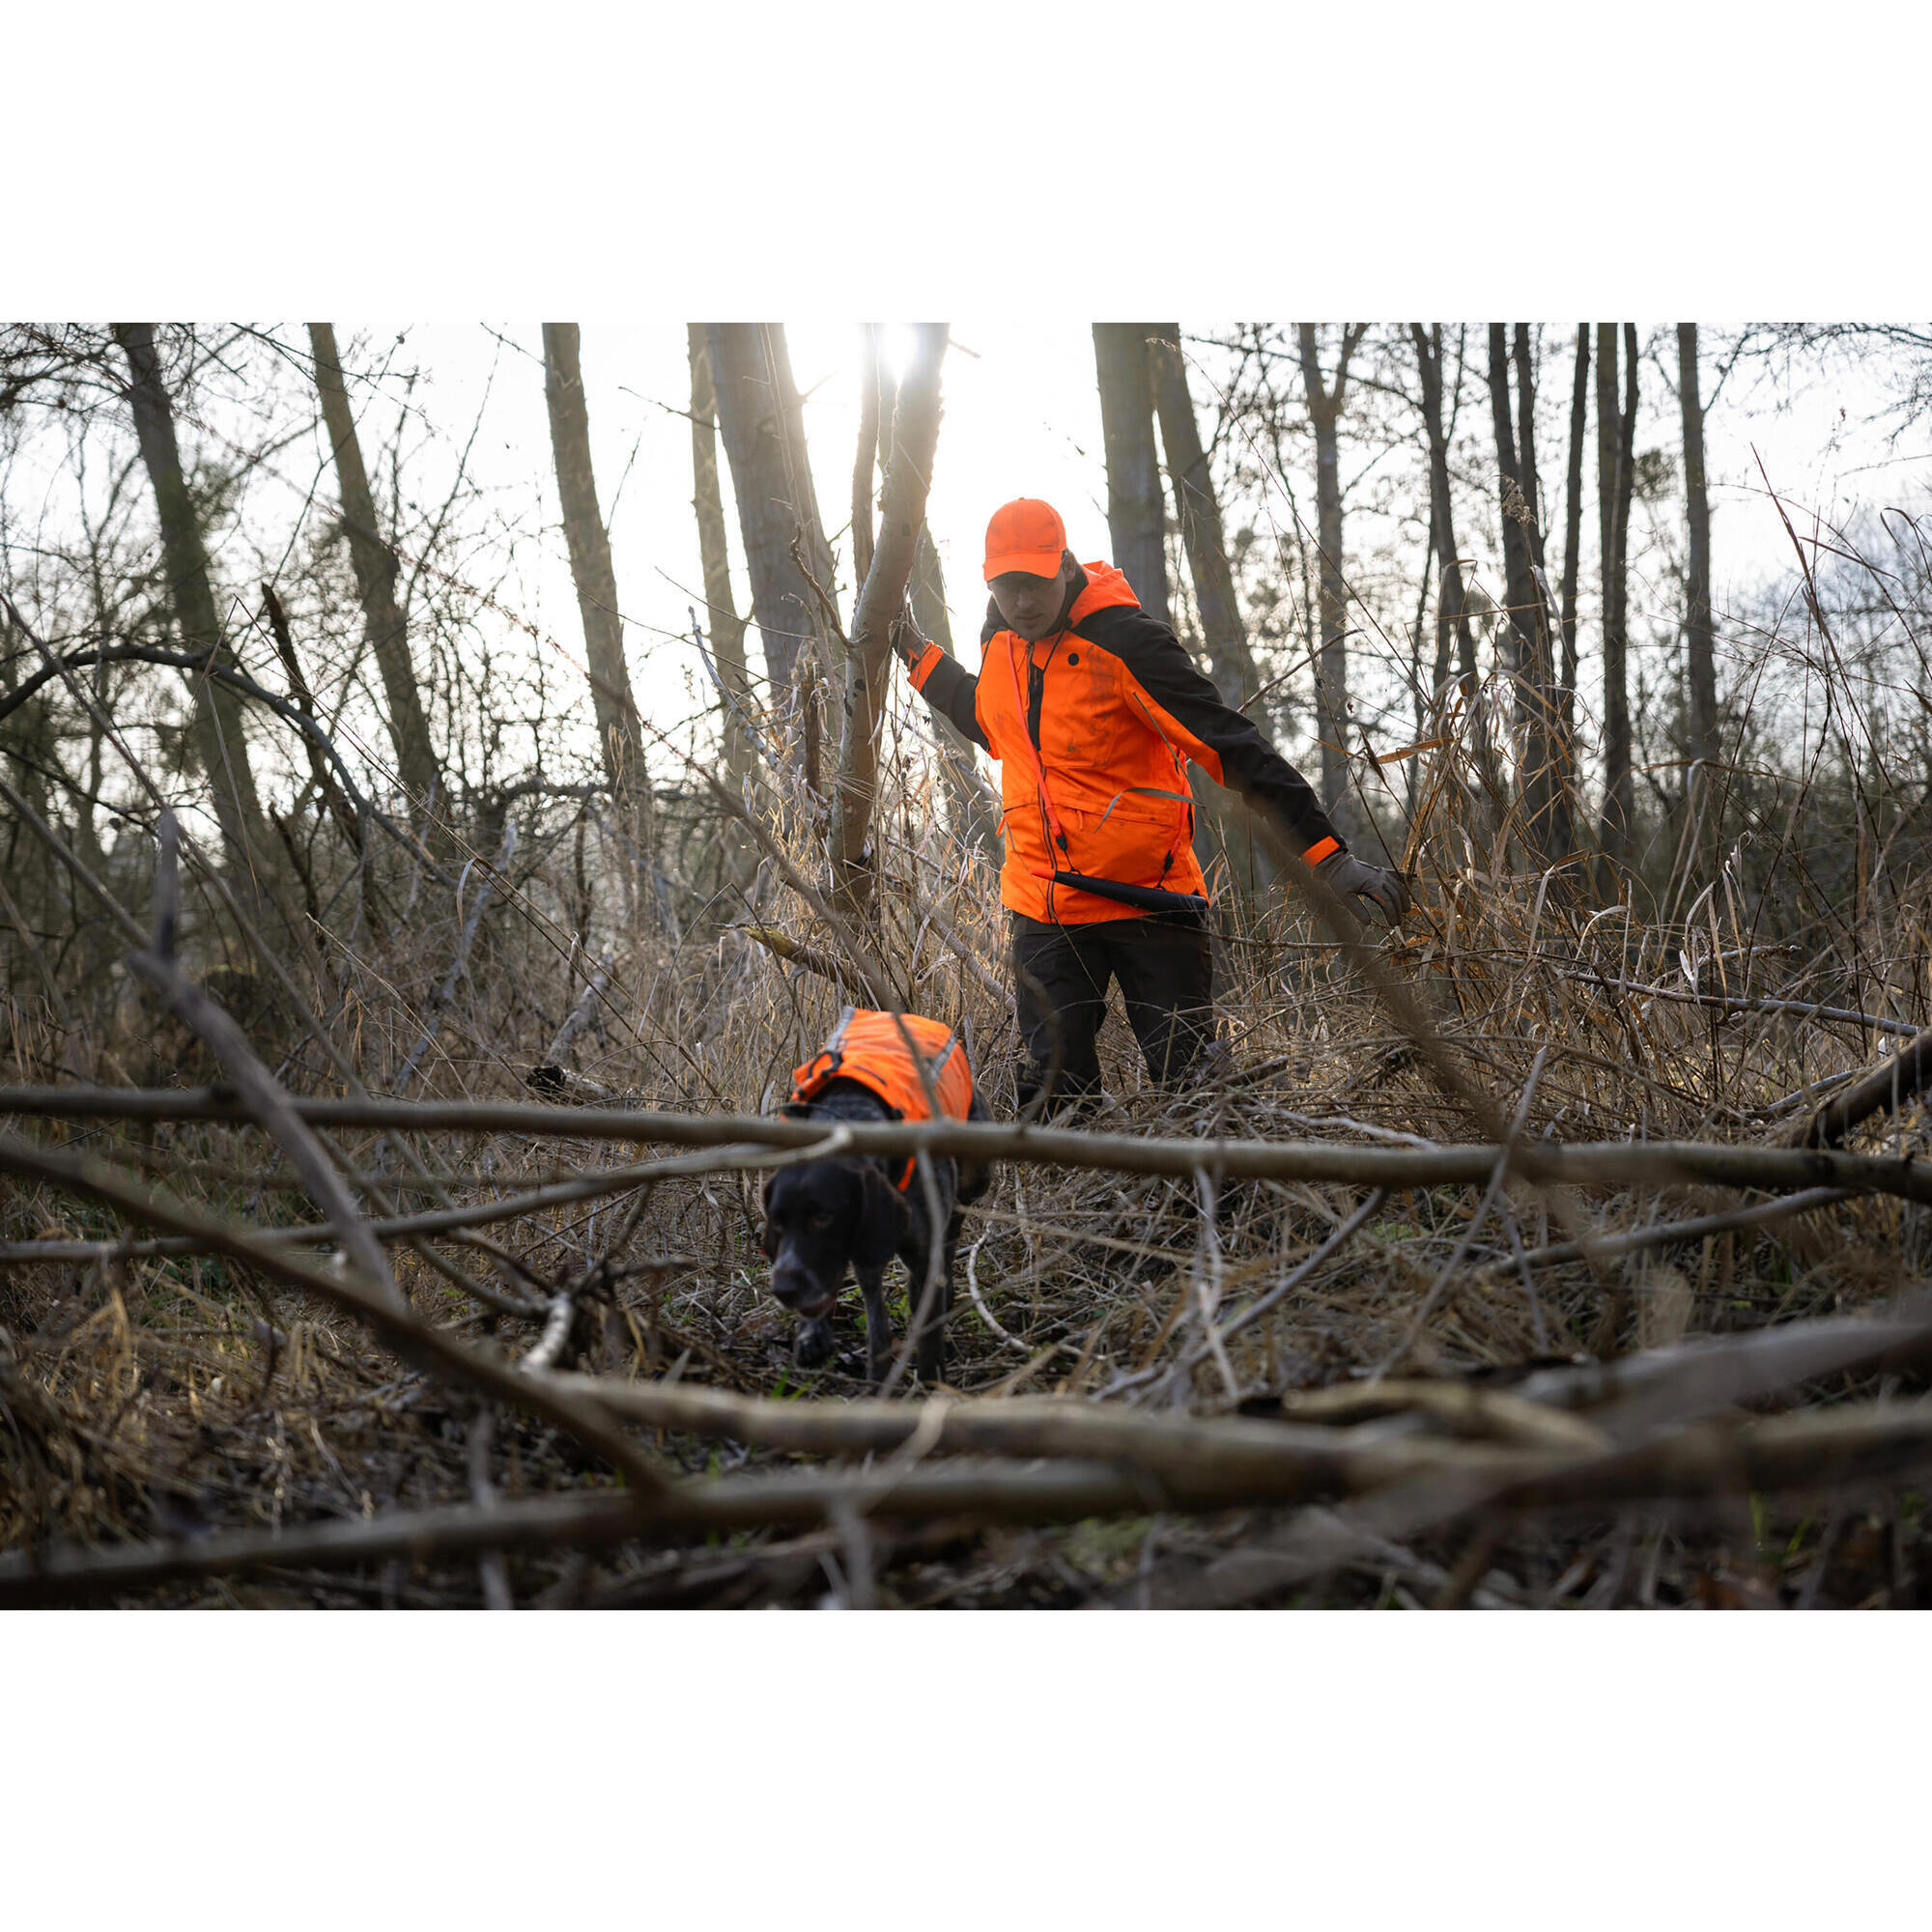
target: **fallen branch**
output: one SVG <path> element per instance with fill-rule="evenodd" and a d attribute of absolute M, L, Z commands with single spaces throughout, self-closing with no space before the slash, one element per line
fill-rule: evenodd
<path fill-rule="evenodd" d="M 1898 1054 L 1818 1110 L 1792 1137 L 1792 1144 L 1803 1147 L 1836 1147 L 1856 1128 L 1876 1112 L 1896 1113 L 1908 1099 L 1918 1098 L 1932 1083 L 1932 1029 L 1919 1033 Z"/>
<path fill-rule="evenodd" d="M 1206 1169 L 1229 1177 L 1409 1189 L 1487 1183 L 1502 1150 L 1493 1144 L 1446 1143 L 1435 1148 L 1364 1147 L 1345 1144 L 1099 1134 L 1077 1129 L 949 1120 L 844 1123 L 854 1151 L 905 1157 L 914 1153 L 1182 1178 Z M 1512 1170 L 1540 1181 L 1574 1187 L 1711 1185 L 1781 1191 L 1827 1187 L 1932 1203 L 1932 1165 L 1910 1155 L 1856 1155 L 1833 1151 L 1681 1142 L 1598 1142 L 1563 1144 L 1526 1140 L 1513 1153 Z M 516 1101 L 418 1101 L 355 1096 L 292 1098 L 299 1118 L 317 1127 L 493 1134 L 725 1148 L 746 1144 L 781 1148 L 810 1148 L 832 1131 L 825 1123 L 772 1116 L 566 1108 Z M 0 1114 L 38 1118 L 244 1122 L 248 1116 L 234 1094 L 221 1090 L 120 1089 L 73 1086 L 0 1089 Z"/>
<path fill-rule="evenodd" d="M 855 1475 L 811 1471 L 681 1482 L 634 1499 L 603 1493 L 498 1501 L 490 1509 L 471 1506 L 99 1549 L 67 1547 L 0 1557 L 0 1605 L 71 1601 L 184 1580 L 276 1567 L 354 1567 L 398 1560 L 424 1563 L 514 1548 L 608 1545 L 649 1536 L 821 1524 L 844 1515 L 877 1520 L 1044 1523 L 1113 1515 L 1194 1512 L 1312 1499 L 1344 1484 L 1343 1458 L 1379 1484 L 1396 1465 L 1390 1442 L 1346 1450 L 1338 1434 L 1334 1450 L 1312 1460 L 1295 1447 L 1204 1473 L 1185 1467 L 1169 1476 L 1073 1460 L 1033 1468 L 960 1461 Z M 1702 1425 L 1659 1443 L 1605 1456 L 1541 1453 L 1478 1444 L 1435 1443 L 1411 1458 L 1411 1472 L 1423 1480 L 1453 1479 L 1455 1507 L 1563 1508 L 1629 1500 L 1804 1492 L 1894 1478 L 1932 1460 L 1932 1405 L 1882 1402 L 1767 1421 Z M 917 1430 L 923 1405 L 893 1405 Z"/>
<path fill-rule="evenodd" d="M 1651 1224 L 1625 1232 L 1550 1244 L 1524 1252 L 1520 1258 L 1495 1261 L 1479 1271 L 1479 1278 L 1500 1278 L 1515 1273 L 1520 1265 L 1556 1265 L 1581 1260 L 1601 1263 L 1651 1248 L 1762 1225 L 1851 1198 L 1847 1190 L 1835 1186 L 1803 1190 L 1767 1203 L 1673 1221 Z"/>
<path fill-rule="evenodd" d="M 1763 1012 L 1857 1025 L 1896 1036 L 1915 1037 L 1920 1029 L 1911 1024 L 1859 1011 L 1816 1003 L 1771 998 L 1700 993 L 1615 979 L 1577 966 L 1558 967 L 1561 977 L 1577 980 L 1619 993 L 1717 1009 L 1731 1013 Z"/>

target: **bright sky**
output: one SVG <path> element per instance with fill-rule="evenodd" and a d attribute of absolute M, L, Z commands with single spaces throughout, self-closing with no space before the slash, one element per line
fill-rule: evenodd
<path fill-rule="evenodd" d="M 945 407 L 929 509 L 960 645 L 971 663 L 983 598 L 979 582 L 980 544 L 989 510 L 1011 495 L 1044 496 L 1063 512 L 1076 554 L 1109 555 L 1098 405 L 1088 323 L 1025 317 L 955 322 L 944 371 Z M 687 680 L 700 674 L 689 639 L 689 609 L 701 605 L 688 421 L 689 377 L 682 323 L 583 323 L 582 348 L 597 478 L 611 531 L 634 684 L 641 705 L 664 726 L 688 712 Z M 1794 510 L 1819 510 L 1833 521 L 1925 491 L 1932 478 L 1923 438 L 1892 449 L 1861 419 L 1878 404 L 1875 391 L 1845 392 L 1814 381 L 1781 409 L 1733 377 L 1707 424 L 1719 606 L 1790 568 L 1792 551 L 1757 476 L 1757 454 Z M 416 486 L 432 494 L 482 409 L 471 471 L 510 513 L 544 525 L 543 563 L 520 587 L 521 612 L 577 662 L 582 635 L 555 505 L 537 326 L 437 323 L 411 327 L 398 362 L 425 369 L 414 399 L 445 439 L 426 459 Z M 786 324 L 822 518 L 849 573 L 848 517 L 861 360 L 859 325 L 821 319 Z M 1572 325 L 1547 331 L 1541 464 L 1554 512 L 1561 484 Z M 1681 453 L 1676 402 L 1646 364 L 1639 447 Z M 370 369 L 398 331 L 338 321 L 338 335 L 356 367 Z M 1594 494 L 1585 507 L 1585 689 L 1592 675 Z M 1349 548 L 1358 554 L 1389 529 L 1358 508 L 1348 526 Z M 726 465 L 723 466 L 739 612 L 749 606 Z M 1637 608 L 1671 596 L 1665 584 L 1646 584 L 1642 532 L 1634 539 Z M 365 438 L 393 422 L 393 412 L 356 396 Z M 1206 372 L 1190 377 L 1205 431 L 1211 428 L 1213 402 Z M 1486 425 L 1488 398 L 1478 379 L 1464 394 L 1464 416 Z M 1296 477 L 1305 514 L 1312 514 L 1312 483 Z M 1411 535 L 1409 569 L 1421 567 L 1421 538 Z M 849 616 L 852 584 L 841 576 L 840 604 Z M 1427 516 L 1418 470 L 1416 515 Z M 888 328 L 887 354 L 904 332 Z"/>

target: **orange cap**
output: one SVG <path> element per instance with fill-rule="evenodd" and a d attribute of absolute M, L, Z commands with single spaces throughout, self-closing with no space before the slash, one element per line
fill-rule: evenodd
<path fill-rule="evenodd" d="M 1019 497 L 1001 506 L 990 520 L 986 532 L 983 576 L 986 582 L 1012 571 L 1051 578 L 1059 574 L 1066 548 L 1064 526 L 1058 513 L 1043 500 Z"/>

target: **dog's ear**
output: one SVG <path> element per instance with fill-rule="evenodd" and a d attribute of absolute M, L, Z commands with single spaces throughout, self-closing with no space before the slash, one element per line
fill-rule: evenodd
<path fill-rule="evenodd" d="M 764 1218 L 760 1236 L 760 1246 L 767 1259 L 776 1260 L 777 1248 L 771 1217 L 772 1199 L 775 1185 L 780 1176 L 775 1172 L 765 1181 L 762 1191 L 762 1204 Z"/>
<path fill-rule="evenodd" d="M 876 1166 L 868 1161 L 863 1166 L 861 1183 L 861 1215 L 853 1249 L 854 1265 L 869 1269 L 882 1268 L 894 1256 L 907 1234 L 910 1216 L 903 1198 Z"/>

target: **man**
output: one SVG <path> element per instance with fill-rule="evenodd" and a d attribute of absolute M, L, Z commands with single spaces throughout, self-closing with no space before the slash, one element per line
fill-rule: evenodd
<path fill-rule="evenodd" d="M 1005 856 L 1001 895 L 1011 916 L 1018 1015 L 1027 1054 L 1017 1092 L 1024 1107 L 1052 1073 L 1056 1095 L 1093 1094 L 1100 1084 L 1095 1043 L 1110 980 L 1117 979 L 1151 1077 L 1173 1082 L 1187 1075 L 1213 1036 L 1211 946 L 1204 877 L 1192 848 L 1194 817 L 1185 764 L 1190 759 L 1271 818 L 1285 839 L 1349 901 L 1394 924 L 1409 907 L 1401 874 L 1352 858 L 1308 784 L 1245 718 L 1223 702 L 1166 624 L 1143 611 L 1122 573 L 1103 561 L 1080 565 L 1066 548 L 1063 521 L 1046 502 L 1021 497 L 999 508 L 987 527 L 983 574 L 991 593 L 978 677 L 915 633 L 901 647 L 912 683 L 931 707 L 1001 762 Z"/>

